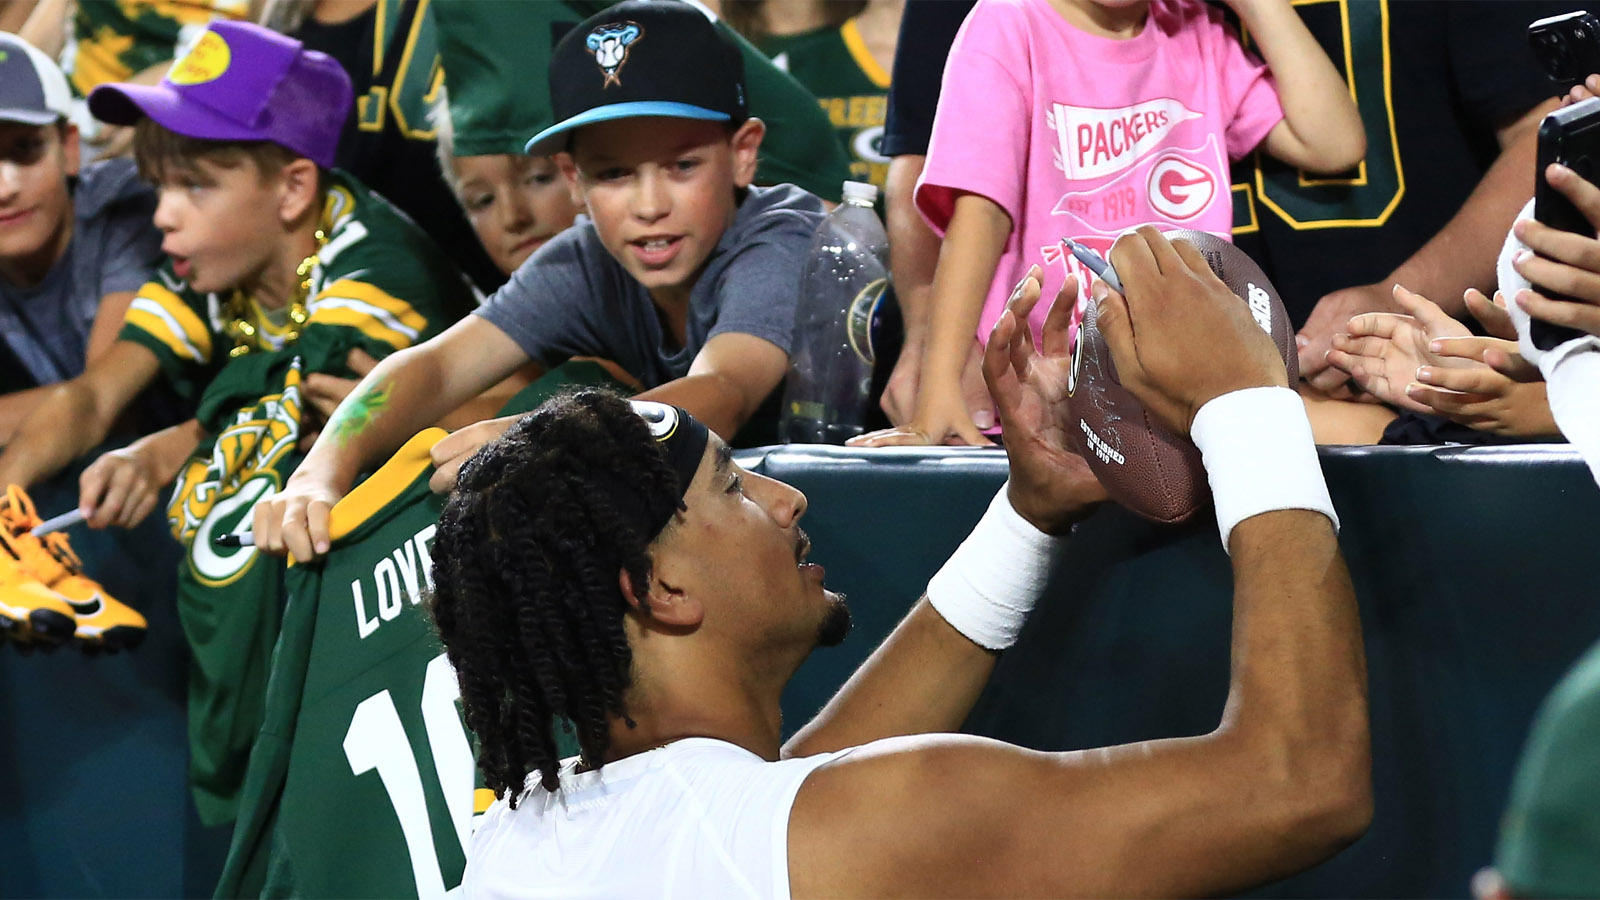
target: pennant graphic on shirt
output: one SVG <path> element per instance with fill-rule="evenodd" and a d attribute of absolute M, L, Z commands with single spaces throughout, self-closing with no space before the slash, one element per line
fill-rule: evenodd
<path fill-rule="evenodd" d="M 1107 180 L 1093 181 L 1087 189 L 1063 194 L 1051 210 L 1052 215 L 1073 217 L 1080 224 L 1064 226 L 1070 229 L 1083 228 L 1113 236 L 1149 221 L 1171 224 L 1192 222 L 1219 203 L 1230 203 L 1226 178 L 1228 170 L 1217 135 L 1211 134 L 1196 148 L 1165 147 Z"/>
<path fill-rule="evenodd" d="M 1164 138 L 1180 123 L 1204 115 L 1187 108 L 1177 99 L 1162 98 L 1114 109 L 1080 107 L 1054 102 L 1047 113 L 1047 123 L 1055 129 L 1058 139 L 1058 164 L 1069 180 L 1082 180 L 1102 177 L 1123 171 L 1163 145 Z"/>

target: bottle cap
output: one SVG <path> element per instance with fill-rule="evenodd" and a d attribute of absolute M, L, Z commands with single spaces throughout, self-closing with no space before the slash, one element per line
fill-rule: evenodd
<path fill-rule="evenodd" d="M 857 200 L 869 205 L 874 204 L 878 196 L 878 188 L 872 184 L 846 180 L 843 184 L 843 197 L 846 201 Z"/>

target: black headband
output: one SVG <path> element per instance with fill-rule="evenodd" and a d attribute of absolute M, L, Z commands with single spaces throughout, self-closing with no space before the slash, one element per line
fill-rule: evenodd
<path fill-rule="evenodd" d="M 681 408 L 651 401 L 629 400 L 631 407 L 646 423 L 651 435 L 664 452 L 668 465 L 677 473 L 679 480 L 679 501 L 683 499 L 700 465 L 709 437 L 708 428 Z M 660 531 L 671 519 L 670 514 L 665 520 L 653 524 L 652 536 Z"/>

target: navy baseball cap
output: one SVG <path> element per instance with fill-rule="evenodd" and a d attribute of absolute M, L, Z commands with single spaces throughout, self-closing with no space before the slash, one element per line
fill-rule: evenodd
<path fill-rule="evenodd" d="M 341 133 L 352 102 L 352 82 L 337 61 L 321 52 L 305 49 L 300 42 L 254 24 L 220 20 L 211 23 L 186 55 L 174 63 L 158 85 L 104 84 L 90 92 L 88 106 L 93 116 L 112 125 L 132 125 L 147 116 L 170 131 L 192 138 L 226 141 L 269 141 L 332 169 Z"/>
<path fill-rule="evenodd" d="M 48 125 L 69 117 L 71 110 L 71 93 L 65 76 L 59 66 L 44 53 L 14 34 L 0 32 L 0 122 L 12 122 L 37 126 Z"/>
<path fill-rule="evenodd" d="M 544 156 L 568 149 L 573 130 L 586 125 L 632 117 L 666 117 L 740 123 L 748 117 L 743 60 L 738 47 L 723 35 L 705 13 L 680 0 L 626 0 L 578 24 L 556 44 L 549 63 L 548 80 L 556 123 L 535 135 L 525 146 L 527 154 Z"/>

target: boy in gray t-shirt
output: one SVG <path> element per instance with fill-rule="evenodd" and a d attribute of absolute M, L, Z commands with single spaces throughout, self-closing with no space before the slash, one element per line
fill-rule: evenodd
<path fill-rule="evenodd" d="M 150 222 L 156 205 L 153 191 L 139 180 L 132 160 L 113 160 L 80 168 L 78 131 L 65 119 L 69 94 L 64 76 L 50 59 L 15 36 L 0 33 L 0 445 L 10 438 L 18 423 L 43 399 L 44 387 L 81 374 L 88 358 L 114 341 L 126 308 L 160 259 L 161 234 Z"/>
<path fill-rule="evenodd" d="M 583 216 L 538 251 L 477 313 L 512 339 L 528 357 L 550 367 L 574 356 L 598 356 L 614 361 L 650 389 L 687 376 L 701 351 L 719 334 L 745 335 L 760 338 L 786 353 L 790 348 L 796 290 L 806 251 L 821 212 L 818 198 L 789 184 L 766 188 L 748 187 L 734 217 L 687 288 L 687 306 L 669 313 L 655 302 L 653 293 L 609 251 L 590 216 Z"/>
<path fill-rule="evenodd" d="M 680 406 L 729 440 L 771 399 L 785 374 L 804 255 L 824 212 L 820 200 L 792 186 L 751 188 L 765 125 L 749 115 L 740 52 L 690 4 L 627 0 L 579 24 L 558 43 L 550 60 L 550 96 L 558 121 L 527 143 L 528 154 L 560 156 L 563 173 L 589 215 L 535 252 L 484 308 L 436 338 L 385 359 L 345 398 L 280 494 L 257 502 L 253 536 L 257 547 L 308 561 L 328 549 L 328 513 L 354 482 L 420 429 L 504 379 L 532 359 L 549 365 L 576 355 L 616 361 L 646 388 L 641 397 Z M 435 489 L 449 488 L 461 463 L 511 425 L 510 417 L 472 424 L 434 445 Z"/>

